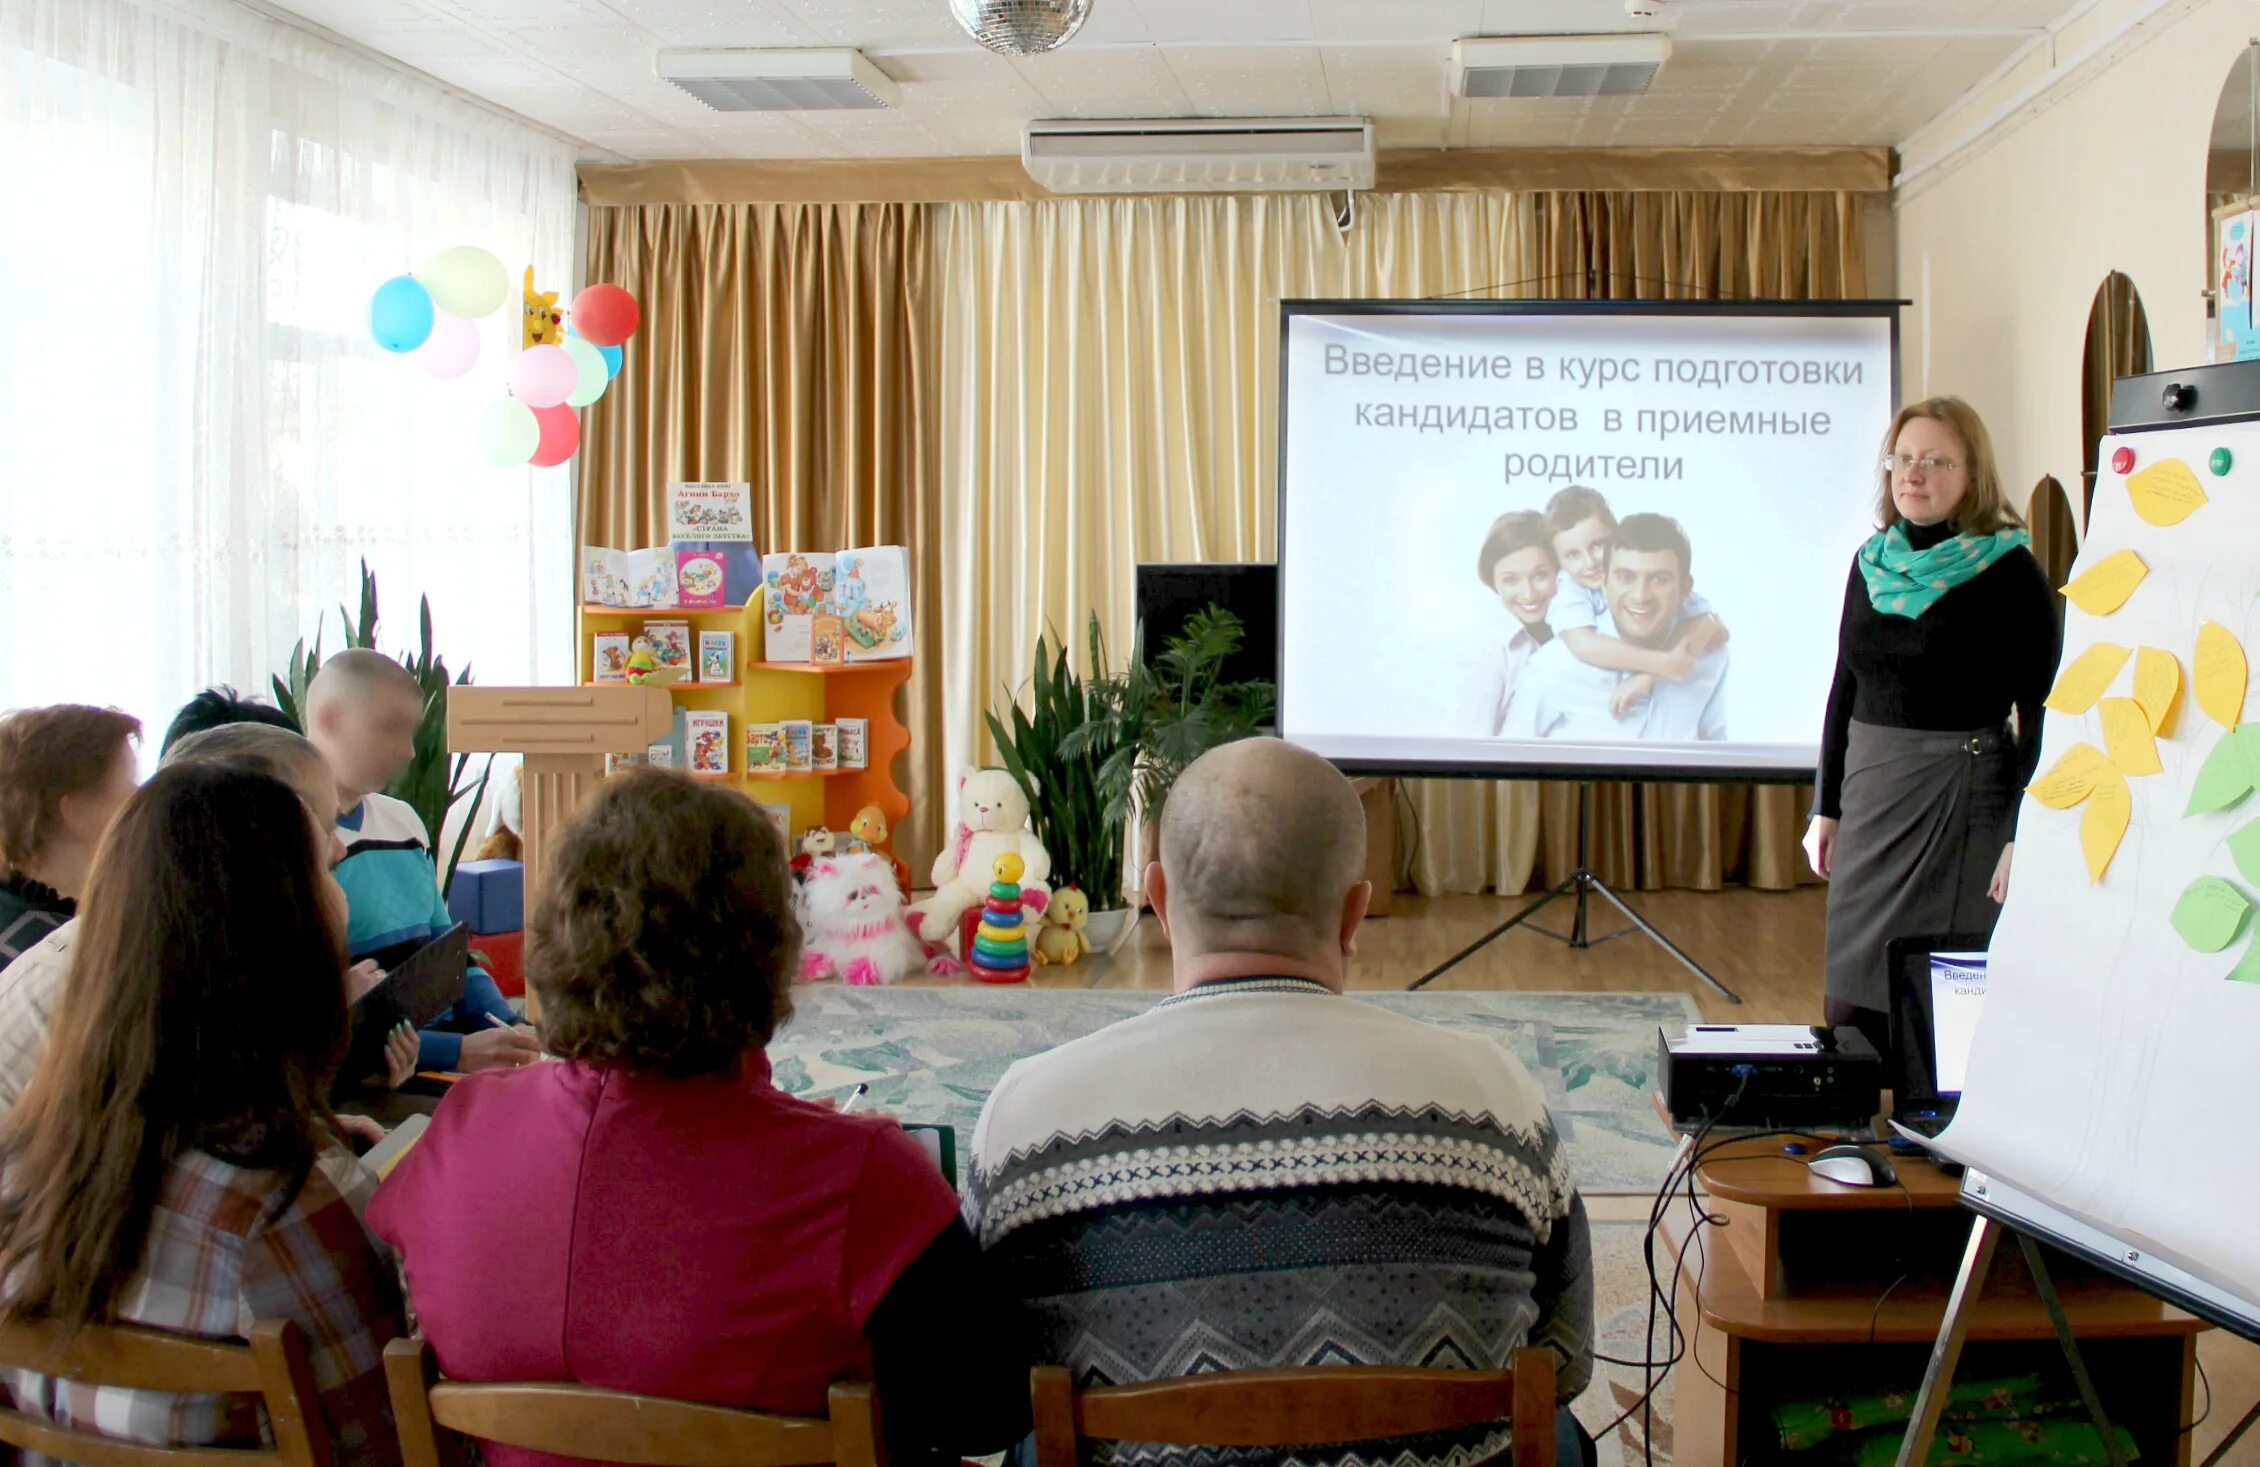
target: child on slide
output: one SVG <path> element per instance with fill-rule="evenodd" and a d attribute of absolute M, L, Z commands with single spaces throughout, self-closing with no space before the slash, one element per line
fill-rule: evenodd
<path fill-rule="evenodd" d="M 1658 678 L 1681 682 L 1692 675 L 1698 658 L 1728 642 L 1729 631 L 1700 594 L 1690 596 L 1682 612 L 1681 633 L 1671 648 L 1661 651 L 1635 646 L 1598 629 L 1607 609 L 1605 590 L 1609 544 L 1618 523 L 1604 496 L 1589 487 L 1573 485 L 1556 492 L 1544 512 L 1555 556 L 1571 583 L 1550 618 L 1554 632 L 1581 663 L 1626 673 L 1611 699 L 1611 715 L 1621 718 L 1651 695 Z"/>

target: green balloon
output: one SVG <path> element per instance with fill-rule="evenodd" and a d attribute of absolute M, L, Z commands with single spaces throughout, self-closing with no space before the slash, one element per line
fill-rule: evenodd
<path fill-rule="evenodd" d="M 459 246 L 440 253 L 415 272 L 415 278 L 424 286 L 437 306 L 450 314 L 467 319 L 482 318 L 501 308 L 509 296 L 509 280 L 502 264 L 490 251 L 474 246 Z"/>
<path fill-rule="evenodd" d="M 577 373 L 576 384 L 566 403 L 573 408 L 583 408 L 595 403 L 604 393 L 610 381 L 609 368 L 602 353 L 592 344 L 577 336 L 569 335 L 563 339 L 563 348 L 574 363 Z"/>
<path fill-rule="evenodd" d="M 540 443 L 540 427 L 531 408 L 514 398 L 507 398 L 490 406 L 482 418 L 478 434 L 479 450 L 489 463 L 502 468 L 524 466 L 532 457 Z"/>

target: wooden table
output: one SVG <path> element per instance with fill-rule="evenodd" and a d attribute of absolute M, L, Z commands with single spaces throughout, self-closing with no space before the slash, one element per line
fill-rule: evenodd
<path fill-rule="evenodd" d="M 1903 1387 L 1912 1395 L 1943 1318 L 1946 1296 L 1975 1216 L 1958 1205 L 1960 1183 L 1922 1156 L 1894 1157 L 1900 1184 L 1857 1189 L 1819 1179 L 1784 1149 L 1789 1137 L 1730 1142 L 1697 1167 L 1697 1182 L 1720 1226 L 1700 1228 L 1682 1193 L 1660 1229 L 1659 1271 L 1684 1259 L 1673 1304 L 1691 1348 L 1672 1376 L 1675 1461 L 1681 1467 L 1730 1467 L 1764 1457 L 1775 1439 L 1768 1410 L 1775 1401 Z M 2196 1343 L 2204 1322 L 2067 1258 L 2052 1253 L 2049 1269 L 2113 1421 L 2133 1433 L 2146 1463 L 2189 1462 L 2190 1434 L 2177 1430 L 2193 1419 Z M 2048 1316 L 2016 1250 L 2003 1250 L 1983 1293 L 1958 1379 L 1971 1381 L 2037 1370 L 2054 1377 L 2062 1361 Z M 1831 1142 L 1814 1137 L 1807 1154 Z"/>

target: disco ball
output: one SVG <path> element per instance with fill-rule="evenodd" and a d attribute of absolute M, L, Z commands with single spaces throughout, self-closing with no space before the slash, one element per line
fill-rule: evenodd
<path fill-rule="evenodd" d="M 1010 56 L 1046 53 L 1068 41 L 1087 19 L 1093 0 L 950 0 L 956 21 L 972 38 L 991 51 Z"/>

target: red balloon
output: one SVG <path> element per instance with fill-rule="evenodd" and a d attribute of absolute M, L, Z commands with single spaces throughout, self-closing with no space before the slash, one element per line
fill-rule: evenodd
<path fill-rule="evenodd" d="M 636 331 L 640 322 L 640 309 L 635 299 L 627 290 L 614 284 L 600 283 L 585 288 L 574 300 L 571 307 L 571 323 L 575 333 L 596 346 L 618 346 Z"/>
<path fill-rule="evenodd" d="M 561 404 L 553 407 L 532 409 L 540 434 L 538 444 L 530 460 L 531 465 L 537 467 L 552 467 L 562 464 L 576 453 L 581 437 L 581 426 L 577 409 Z"/>

